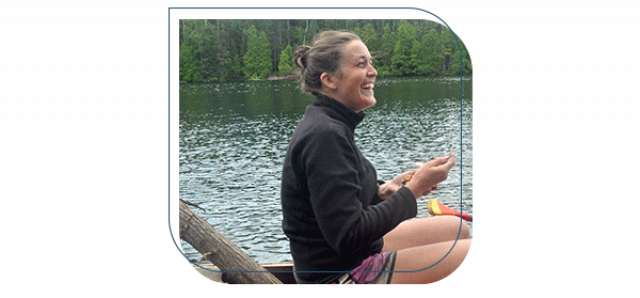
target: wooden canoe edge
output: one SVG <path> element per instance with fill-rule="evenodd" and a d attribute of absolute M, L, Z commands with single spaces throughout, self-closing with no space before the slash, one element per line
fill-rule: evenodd
<path fill-rule="evenodd" d="M 277 278 L 285 284 L 296 284 L 292 271 L 293 271 L 293 262 L 283 262 L 281 263 L 261 263 L 260 265 L 269 271 Z M 215 282 L 219 283 L 226 284 L 223 280 L 223 272 L 221 272 L 219 268 L 213 265 L 199 265 L 200 267 L 194 265 L 193 267 L 201 274 L 205 277 Z"/>

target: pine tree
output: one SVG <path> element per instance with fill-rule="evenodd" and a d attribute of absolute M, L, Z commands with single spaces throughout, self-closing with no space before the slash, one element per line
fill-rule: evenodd
<path fill-rule="evenodd" d="M 423 52 L 422 45 L 419 41 L 415 40 L 413 43 L 411 50 L 411 65 L 413 66 L 412 75 L 416 75 L 421 76 L 426 74 L 424 71 L 424 67 L 422 66 L 426 63 L 423 60 Z"/>
<path fill-rule="evenodd" d="M 440 33 L 440 40 L 442 44 L 442 51 L 441 53 L 442 57 L 441 62 L 442 64 L 439 74 L 448 74 L 451 67 L 452 60 L 451 59 L 451 55 L 453 50 L 454 44 L 457 46 L 453 39 L 452 31 L 448 29 L 443 29 Z"/>
<path fill-rule="evenodd" d="M 198 51 L 199 51 L 198 38 L 199 37 L 196 32 L 197 28 L 197 22 L 190 20 L 184 20 L 180 23 L 181 29 L 179 55 L 179 74 L 180 81 L 191 82 L 198 82 L 203 80 L 203 77 L 201 73 L 201 62 Z"/>
<path fill-rule="evenodd" d="M 199 27 L 200 38 L 201 42 L 200 48 L 201 54 L 200 53 L 201 69 L 201 73 L 203 74 L 204 80 L 211 81 L 216 81 L 219 79 L 219 75 L 217 72 L 218 59 L 217 56 L 217 42 L 215 36 L 217 31 L 216 26 L 206 20 L 205 19 L 204 25 Z"/>
<path fill-rule="evenodd" d="M 442 42 L 440 36 L 434 28 L 431 28 L 427 34 L 423 38 L 422 44 L 423 46 L 423 52 L 422 50 L 424 64 L 420 66 L 422 67 L 421 72 L 427 75 L 437 75 L 442 66 L 443 55 L 444 51 Z"/>
<path fill-rule="evenodd" d="M 252 25 L 244 31 L 247 42 L 247 50 L 243 58 L 243 72 L 246 79 L 261 79 L 267 77 L 271 71 L 271 48 L 266 33 L 263 31 L 259 31 Z"/>
<path fill-rule="evenodd" d="M 383 28 L 383 32 L 380 39 L 380 45 L 379 49 L 376 54 L 378 58 L 376 59 L 377 63 L 376 68 L 380 76 L 386 76 L 391 74 L 391 55 L 392 57 L 396 37 L 389 24 L 390 23 L 386 23 Z"/>
<path fill-rule="evenodd" d="M 395 44 L 391 61 L 391 75 L 397 76 L 412 75 L 414 72 L 415 66 L 411 60 L 411 49 L 417 39 L 415 28 L 410 23 L 405 20 L 401 20 L 398 29 L 398 38 Z"/>
<path fill-rule="evenodd" d="M 199 62 L 196 56 L 193 54 L 192 47 L 184 43 L 180 45 L 180 55 L 179 74 L 180 81 L 189 82 L 193 82 L 202 81 L 202 77 L 199 72 Z"/>
<path fill-rule="evenodd" d="M 278 65 L 278 72 L 283 75 L 286 74 L 290 73 L 292 68 L 293 62 L 293 51 L 291 46 L 287 45 L 282 51 L 280 55 L 280 61 Z"/>

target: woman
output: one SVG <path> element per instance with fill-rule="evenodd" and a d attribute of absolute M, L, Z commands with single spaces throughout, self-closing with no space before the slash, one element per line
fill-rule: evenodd
<path fill-rule="evenodd" d="M 378 182 L 375 169 L 358 149 L 354 141 L 354 130 L 364 117 L 363 110 L 376 104 L 373 90 L 377 74 L 372 64 L 372 58 L 367 48 L 357 35 L 348 32 L 327 31 L 318 34 L 311 46 L 303 45 L 296 50 L 295 62 L 302 70 L 302 90 L 315 96 L 315 101 L 306 108 L 305 114 L 292 136 L 286 155 L 283 170 L 281 195 L 283 211 L 283 229 L 290 241 L 290 247 L 294 262 L 294 275 L 298 283 L 428 283 L 442 279 L 455 270 L 466 256 L 470 243 L 468 226 L 455 217 L 435 217 L 405 221 L 417 215 L 417 198 L 427 194 L 446 178 L 455 161 L 453 154 L 433 159 L 416 169 L 399 175 L 387 183 Z M 428 268 L 446 255 L 445 259 L 429 269 L 410 273 L 390 272 L 395 271 L 412 271 Z M 414 176 L 403 187 L 402 179 L 409 174 Z"/>

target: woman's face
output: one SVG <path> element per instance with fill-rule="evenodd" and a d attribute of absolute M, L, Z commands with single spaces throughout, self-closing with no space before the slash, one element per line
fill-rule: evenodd
<path fill-rule="evenodd" d="M 377 75 L 377 73 L 372 64 L 372 58 L 365 44 L 358 40 L 355 40 L 344 46 L 342 54 L 344 56 L 340 62 L 339 69 L 335 82 L 335 87 L 329 95 L 333 97 L 354 111 L 358 112 L 375 105 L 376 101 L 373 89 Z"/>

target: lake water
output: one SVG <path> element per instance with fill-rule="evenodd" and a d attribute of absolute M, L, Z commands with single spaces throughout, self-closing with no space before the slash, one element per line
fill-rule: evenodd
<path fill-rule="evenodd" d="M 206 210 L 191 209 L 258 262 L 290 261 L 288 241 L 281 228 L 280 183 L 283 161 L 290 136 L 303 115 L 305 108 L 314 98 L 299 91 L 299 82 L 292 80 L 206 84 L 181 84 L 180 89 L 179 182 L 181 199 L 197 204 Z M 375 88 L 377 105 L 364 111 L 368 115 L 356 130 L 355 138 L 360 150 L 375 166 L 380 180 L 389 180 L 397 174 L 414 168 L 414 163 L 453 152 L 458 160 L 446 181 L 440 184 L 440 189 L 418 200 L 418 217 L 429 217 L 426 204 L 428 198 L 434 197 L 446 205 L 472 214 L 472 82 L 470 78 L 462 78 L 462 104 L 460 97 L 461 78 L 438 78 L 412 77 L 408 78 L 378 78 Z M 206 263 L 202 256 L 186 242 L 182 241 L 182 246 L 189 259 L 197 263 Z"/>

